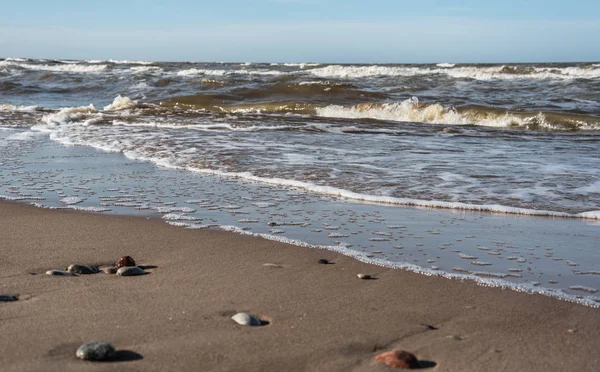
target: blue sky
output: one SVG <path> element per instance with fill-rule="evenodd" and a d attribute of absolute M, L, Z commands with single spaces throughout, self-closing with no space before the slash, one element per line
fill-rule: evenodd
<path fill-rule="evenodd" d="M 197 1 L 120 0 L 88 1 L 61 0 L 51 1 L 6 1 L 0 14 L 0 57 L 68 58 L 77 59 L 120 59 L 180 61 L 362 62 L 368 63 L 471 62 L 600 61 L 600 1 L 512 0 L 495 1 L 373 0 L 368 1 L 340 0 L 245 0 Z"/>

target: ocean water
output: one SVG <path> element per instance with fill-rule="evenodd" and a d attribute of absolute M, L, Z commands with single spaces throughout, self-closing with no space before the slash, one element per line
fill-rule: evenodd
<path fill-rule="evenodd" d="M 600 287 L 600 64 L 402 65 L 349 65 L 253 63 L 160 63 L 141 61 L 67 61 L 8 58 L 0 61 L 0 198 L 28 201 L 51 208 L 76 208 L 109 213 L 160 214 L 167 222 L 189 228 L 219 228 L 343 252 L 368 262 L 435 275 L 476 280 L 484 284 L 550 295 L 598 307 Z"/>

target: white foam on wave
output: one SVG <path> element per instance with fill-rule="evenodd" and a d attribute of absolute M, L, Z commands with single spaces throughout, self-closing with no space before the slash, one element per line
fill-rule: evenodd
<path fill-rule="evenodd" d="M 372 119 L 396 121 L 447 124 L 474 124 L 454 110 L 444 108 L 441 104 L 430 105 L 423 108 L 418 107 L 418 99 L 413 98 L 399 103 L 389 103 L 373 105 L 358 105 L 350 107 L 335 105 L 331 105 L 321 108 L 316 109 L 317 115 L 323 117 L 359 119 Z M 496 125 L 501 127 L 501 124 Z"/>
<path fill-rule="evenodd" d="M 87 118 L 89 114 L 98 113 L 93 104 L 88 105 L 90 106 L 73 107 L 60 109 L 58 112 L 47 114 L 42 117 L 42 122 L 43 122 L 49 125 L 55 125 L 66 124 L 83 118 Z"/>
<path fill-rule="evenodd" d="M 564 67 L 560 68 L 540 67 L 531 67 L 527 72 L 511 66 L 497 66 L 477 67 L 467 66 L 461 67 L 435 66 L 439 68 L 406 66 L 385 66 L 381 65 L 359 66 L 330 65 L 309 70 L 308 73 L 323 78 L 359 78 L 385 76 L 390 77 L 405 77 L 425 75 L 440 74 L 456 78 L 465 78 L 479 80 L 510 80 L 533 79 L 539 80 L 544 79 L 600 79 L 600 68 L 590 67 Z"/>
<path fill-rule="evenodd" d="M 91 65 L 68 64 L 53 65 L 43 64 L 45 65 L 38 64 L 34 64 L 16 63 L 9 61 L 0 62 L 0 66 L 14 67 L 31 70 L 40 71 L 44 71 L 62 73 L 96 73 L 104 71 L 108 66 L 106 65 Z"/>
<path fill-rule="evenodd" d="M 131 64 L 150 65 L 154 63 L 154 62 L 149 61 L 145 61 L 127 60 L 119 60 L 109 59 L 107 62 L 115 64 Z"/>
<path fill-rule="evenodd" d="M 5 61 L 14 62 L 27 62 L 28 60 L 27 58 L 15 57 L 9 57 L 5 59 Z"/>
<path fill-rule="evenodd" d="M 161 72 L 164 70 L 163 69 L 157 66 L 134 66 L 136 67 L 131 67 L 130 70 L 134 73 L 148 73 L 152 72 L 154 73 Z"/>
<path fill-rule="evenodd" d="M 600 210 L 573 214 L 565 212 L 520 208 L 501 205 L 477 204 L 471 204 L 459 202 L 449 202 L 433 200 L 424 200 L 408 198 L 401 198 L 358 193 L 349 190 L 328 186 L 319 185 L 307 182 L 278 178 L 270 178 L 257 176 L 249 172 L 228 172 L 217 170 L 201 168 L 178 164 L 178 161 L 164 158 L 158 158 L 154 156 L 136 151 L 127 150 L 125 145 L 117 140 L 109 143 L 86 140 L 74 140 L 64 134 L 51 136 L 53 140 L 66 144 L 85 145 L 109 151 L 120 151 L 126 156 L 135 160 L 150 161 L 160 166 L 173 169 L 180 169 L 205 174 L 235 178 L 272 185 L 302 189 L 313 193 L 370 203 L 428 208 L 437 208 L 484 212 L 523 215 L 574 218 L 600 219 Z"/>
<path fill-rule="evenodd" d="M 313 67 L 321 65 L 317 63 L 285 63 L 282 65 L 289 67 L 299 67 L 300 69 L 304 69 L 307 67 Z"/>
<path fill-rule="evenodd" d="M 205 75 L 214 76 L 237 75 L 282 75 L 283 73 L 279 71 L 269 70 L 227 70 L 205 69 L 201 69 L 191 68 L 193 69 L 182 70 L 177 72 L 177 76 L 184 76 Z"/>
<path fill-rule="evenodd" d="M 84 201 L 85 200 L 79 197 L 70 196 L 72 197 L 67 197 L 60 199 L 60 203 L 61 202 L 68 205 L 72 205 L 80 203 Z"/>
<path fill-rule="evenodd" d="M 271 126 L 260 125 L 242 126 L 235 126 L 228 123 L 209 123 L 205 124 L 201 123 L 197 124 L 177 124 L 165 122 L 138 122 L 132 123 L 118 120 L 114 120 L 113 125 L 118 126 L 141 127 L 147 127 L 171 129 L 187 129 L 203 131 L 227 131 L 250 132 L 262 131 L 279 130 L 292 129 L 292 126 L 285 125 Z"/>
<path fill-rule="evenodd" d="M 137 105 L 137 101 L 132 100 L 128 97 L 119 95 L 114 99 L 112 103 L 104 107 L 104 111 L 112 111 L 123 110 L 133 108 Z"/>
<path fill-rule="evenodd" d="M 31 203 L 31 204 L 39 208 L 54 210 L 68 209 L 81 211 L 92 212 L 107 212 L 112 210 L 110 208 L 90 206 L 85 207 L 73 205 L 59 206 L 61 207 L 45 205 L 35 202 Z M 0 199 L 2 199 L 2 195 L 0 195 Z"/>
<path fill-rule="evenodd" d="M 451 63 L 439 63 L 435 65 L 438 67 L 447 68 L 451 68 L 456 66 L 455 64 Z"/>
<path fill-rule="evenodd" d="M 5 111 L 5 112 L 9 111 L 16 112 L 32 112 L 38 109 L 38 106 L 34 105 L 30 106 L 18 105 L 20 106 L 9 104 L 0 104 L 0 112 Z"/>
<path fill-rule="evenodd" d="M 401 102 L 377 104 L 361 104 L 349 107 L 337 105 L 331 105 L 316 109 L 317 115 L 323 117 L 357 119 L 370 119 L 405 122 L 454 125 L 475 125 L 500 128 L 505 128 L 525 126 L 534 123 L 541 127 L 546 127 L 550 129 L 558 129 L 548 123 L 543 113 L 539 113 L 528 117 L 520 117 L 507 113 L 503 115 L 484 115 L 479 117 L 475 114 L 461 113 L 452 108 L 447 108 L 438 103 L 429 105 L 421 105 L 416 97 Z M 589 125 L 581 122 L 582 129 L 587 129 Z M 592 126 L 590 129 L 599 129 Z M 600 128 L 600 123 L 596 126 Z"/>

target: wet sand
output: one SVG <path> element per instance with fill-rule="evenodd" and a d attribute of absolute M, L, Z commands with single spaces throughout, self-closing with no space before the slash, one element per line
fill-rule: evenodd
<path fill-rule="evenodd" d="M 473 282 L 432 277 L 365 264 L 329 251 L 305 248 L 220 231 L 183 229 L 169 226 L 160 220 L 140 217 L 106 216 L 73 211 L 53 211 L 0 201 L 0 292 L 19 296 L 19 302 L 0 302 L 0 370 L 7 371 L 157 370 L 248 371 L 384 371 L 390 368 L 373 361 L 376 354 L 397 348 L 410 351 L 436 371 L 593 371 L 600 365 L 600 310 L 543 296 L 479 286 Z M 58 277 L 44 275 L 45 270 L 66 268 L 70 264 L 97 264 L 114 262 L 122 255 L 132 255 L 139 265 L 153 266 L 144 277 L 122 277 L 104 274 Z M 95 340 L 106 340 L 120 350 L 118 361 L 101 363 L 82 362 L 74 357 L 78 345 Z M 229 317 L 239 311 L 251 312 L 270 322 L 267 326 L 249 328 L 236 325 Z M 356 273 L 370 273 L 376 280 L 359 280 Z M 316 263 L 322 257 L 334 262 L 326 266 Z M 279 264 L 281 269 L 263 265 L 267 263 Z"/>

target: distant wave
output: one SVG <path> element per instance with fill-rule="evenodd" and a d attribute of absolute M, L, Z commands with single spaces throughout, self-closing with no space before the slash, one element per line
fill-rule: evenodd
<path fill-rule="evenodd" d="M 322 78 L 359 78 L 381 76 L 414 76 L 436 74 L 446 75 L 455 78 L 466 78 L 478 80 L 486 80 L 547 79 L 600 79 L 600 68 L 594 67 L 564 67 L 560 68 L 540 67 L 502 66 L 478 67 L 451 67 L 447 65 L 440 68 L 374 65 L 366 66 L 353 66 L 332 65 L 308 70 L 309 73 Z"/>
<path fill-rule="evenodd" d="M 13 69 L 17 68 L 22 69 L 40 71 L 56 72 L 73 73 L 96 73 L 104 71 L 108 66 L 106 65 L 91 65 L 69 64 L 57 64 L 53 65 L 47 64 L 42 65 L 40 64 L 36 64 L 18 63 L 10 61 L 0 61 L 0 67 L 4 66 Z"/>
<path fill-rule="evenodd" d="M 182 70 L 177 72 L 177 75 L 182 76 L 206 75 L 213 76 L 240 75 L 281 75 L 285 73 L 273 70 L 233 70 L 201 69 L 193 68 L 191 69 Z"/>

